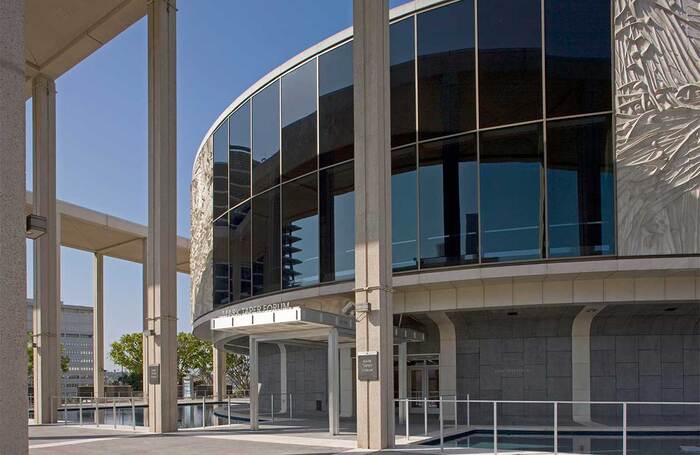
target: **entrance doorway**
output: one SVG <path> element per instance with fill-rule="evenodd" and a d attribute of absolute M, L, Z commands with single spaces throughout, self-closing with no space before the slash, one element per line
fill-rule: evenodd
<path fill-rule="evenodd" d="M 409 398 L 417 400 L 427 399 L 428 400 L 436 400 L 440 398 L 439 383 L 439 365 L 437 365 L 437 360 L 427 359 L 417 360 L 409 361 L 408 371 L 408 394 Z M 409 408 L 411 413 L 423 413 L 423 403 L 411 401 Z M 428 413 L 439 413 L 439 403 L 428 403 Z"/>

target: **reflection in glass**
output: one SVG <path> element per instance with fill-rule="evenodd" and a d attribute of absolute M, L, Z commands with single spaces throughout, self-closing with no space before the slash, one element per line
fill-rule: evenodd
<path fill-rule="evenodd" d="M 279 102 L 279 81 L 275 81 L 253 97 L 252 103 L 253 109 L 253 123 L 252 127 L 253 137 L 252 151 L 253 193 L 256 194 L 279 183 L 279 173 L 280 169 L 279 156 L 280 149 L 279 138 L 280 131 Z"/>
<path fill-rule="evenodd" d="M 278 291 L 280 286 L 280 196 L 279 187 L 256 196 L 252 200 L 253 220 L 252 233 L 253 287 L 253 295 L 258 295 L 264 293 Z"/>
<path fill-rule="evenodd" d="M 545 4 L 546 56 L 546 86 L 547 116 L 552 117 L 605 111 L 611 109 L 611 37 L 610 0 L 592 0 L 573 2 L 547 0 Z"/>
<path fill-rule="evenodd" d="M 414 29 L 414 17 L 403 20 L 390 25 L 390 48 L 391 120 L 391 146 L 394 147 L 408 143 L 415 142 L 415 131 L 416 127 L 415 120 L 416 111 L 415 100 L 415 52 Z"/>
<path fill-rule="evenodd" d="M 542 94 L 541 15 L 540 0 L 491 0 L 484 2 L 480 2 L 478 7 L 479 79 L 479 105 L 480 127 L 490 127 L 538 119 L 542 118 Z"/>
<path fill-rule="evenodd" d="M 225 215 L 214 222 L 213 227 L 213 290 L 213 305 L 215 309 L 218 306 L 229 304 L 229 267 L 228 244 L 228 216 Z"/>
<path fill-rule="evenodd" d="M 352 161 L 344 164 L 323 170 L 319 173 L 320 235 L 321 261 L 321 282 L 346 280 L 354 278 L 354 252 L 355 236 L 354 225 L 355 221 L 354 192 L 354 170 Z"/>
<path fill-rule="evenodd" d="M 392 177 L 391 181 L 392 189 L 392 263 L 394 271 L 409 270 L 417 267 L 417 186 L 415 145 L 392 150 Z"/>
<path fill-rule="evenodd" d="M 475 126 L 475 63 L 474 40 L 474 9 L 472 0 L 463 0 L 455 3 L 419 14 L 417 25 L 419 137 L 424 139 L 473 130 Z"/>
<path fill-rule="evenodd" d="M 233 207 L 250 197 L 250 102 L 246 102 L 233 113 L 230 118 L 229 143 L 229 207 Z"/>
<path fill-rule="evenodd" d="M 235 302 L 247 298 L 251 296 L 252 283 L 251 256 L 251 225 L 252 219 L 251 206 L 250 202 L 246 202 L 232 209 L 229 213 L 229 261 L 231 273 L 231 281 L 230 285 L 231 293 L 231 301 Z"/>
<path fill-rule="evenodd" d="M 315 284 L 319 282 L 319 236 L 317 174 L 314 174 L 285 183 L 282 188 L 282 288 L 290 288 Z"/>
<path fill-rule="evenodd" d="M 228 210 L 228 128 L 228 119 L 220 125 L 213 135 L 213 215 L 214 219 L 220 216 Z"/>
<path fill-rule="evenodd" d="M 611 119 L 609 115 L 551 122 L 547 123 L 547 167 L 548 229 L 549 257 L 614 254 L 614 186 L 611 141 Z"/>
<path fill-rule="evenodd" d="M 464 264 L 478 261 L 477 169 L 476 157 L 475 134 L 470 134 L 456 138 L 422 144 L 419 149 L 420 237 L 421 268 Z"/>
<path fill-rule="evenodd" d="M 540 124 L 488 131 L 480 133 L 480 210 L 482 253 L 482 262 L 509 261 L 538 258 L 542 257 L 541 244 L 541 226 L 543 222 L 542 193 L 542 129 Z"/>
<path fill-rule="evenodd" d="M 351 159 L 353 155 L 354 132 L 353 87 L 353 55 L 352 42 L 348 42 L 318 57 L 319 99 L 319 165 L 324 167 Z"/>
<path fill-rule="evenodd" d="M 288 180 L 310 172 L 317 169 L 316 125 L 316 104 L 317 100 L 316 85 L 316 60 L 314 59 L 282 77 L 282 132 L 282 174 L 283 180 Z"/>

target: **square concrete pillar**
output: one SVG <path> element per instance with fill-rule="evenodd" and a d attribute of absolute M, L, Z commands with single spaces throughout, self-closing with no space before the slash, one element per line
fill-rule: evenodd
<path fill-rule="evenodd" d="M 24 35 L 24 0 L 0 0 L 0 221 L 0 323 L 0 410 L 0 453 L 23 455 L 28 453 L 27 399 L 26 308 L 26 287 L 25 200 L 26 196 L 25 141 L 25 116 L 24 77 L 25 58 Z"/>
<path fill-rule="evenodd" d="M 355 175 L 355 255 L 356 347 L 358 356 L 365 352 L 378 353 L 378 381 L 357 380 L 357 439 L 359 448 L 376 449 L 391 447 L 394 442 L 393 371 L 393 331 L 391 237 L 391 167 L 390 144 L 389 23 L 387 0 L 353 0 L 353 19 L 354 31 L 353 50 Z"/>
<path fill-rule="evenodd" d="M 148 395 L 149 429 L 158 433 L 177 431 L 178 418 L 177 401 L 177 359 L 176 224 L 176 163 L 177 159 L 176 146 L 176 0 L 154 0 L 147 3 L 148 25 L 148 93 L 149 112 L 148 189 L 148 237 L 146 259 L 148 328 L 147 347 L 148 369 L 153 368 L 153 376 L 149 370 Z"/>
<path fill-rule="evenodd" d="M 214 398 L 219 401 L 223 400 L 226 396 L 226 353 L 224 349 L 219 349 L 214 346 L 212 350 L 213 358 L 213 370 L 212 374 L 213 392 Z"/>
<path fill-rule="evenodd" d="M 250 430 L 256 430 L 260 427 L 258 425 L 259 403 L 259 376 L 258 353 L 258 343 L 252 335 L 249 338 L 249 409 Z"/>
<path fill-rule="evenodd" d="M 102 254 L 95 253 L 93 260 L 93 392 L 95 397 L 104 397 L 104 258 Z"/>
<path fill-rule="evenodd" d="M 55 81 L 43 75 L 34 77 L 32 90 L 33 110 L 33 213 L 47 219 L 47 232 L 34 242 L 34 298 L 33 333 L 36 346 L 34 353 L 34 400 L 35 422 L 40 423 L 56 423 L 56 404 L 60 394 L 60 234 L 60 224 L 56 207 L 56 132 Z"/>
<path fill-rule="evenodd" d="M 329 431 L 330 435 L 337 435 L 339 432 L 339 371 L 338 345 L 338 330 L 334 328 L 329 331 L 327 347 L 328 350 L 327 355 L 328 393 L 328 403 Z"/>

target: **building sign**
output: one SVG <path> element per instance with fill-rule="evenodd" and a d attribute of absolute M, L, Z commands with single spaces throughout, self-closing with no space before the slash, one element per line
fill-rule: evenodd
<path fill-rule="evenodd" d="M 358 380 L 365 381 L 374 381 L 378 380 L 378 352 L 363 352 L 357 354 L 357 374 Z"/>
<path fill-rule="evenodd" d="M 148 372 L 149 384 L 153 385 L 157 385 L 160 384 L 160 365 L 149 365 L 148 370 Z"/>
<path fill-rule="evenodd" d="M 222 311 L 221 316 L 234 316 L 242 314 L 265 312 L 286 309 L 290 308 L 290 302 L 281 302 L 283 303 L 278 303 L 259 305 L 255 305 L 242 308 L 227 308 Z"/>

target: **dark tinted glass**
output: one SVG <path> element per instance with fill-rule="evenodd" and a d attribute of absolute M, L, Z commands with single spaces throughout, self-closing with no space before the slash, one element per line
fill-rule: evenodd
<path fill-rule="evenodd" d="M 557 0 L 545 1 L 547 115 L 551 117 L 605 111 L 611 109 L 611 35 L 610 0 L 563 1 Z"/>
<path fill-rule="evenodd" d="M 415 142 L 415 131 L 416 127 L 415 120 L 416 111 L 415 98 L 415 53 L 414 30 L 414 18 L 412 17 L 390 25 L 390 60 L 391 108 L 391 146 L 394 147 L 408 143 Z"/>
<path fill-rule="evenodd" d="M 419 138 L 424 139 L 467 131 L 475 129 L 475 63 L 474 40 L 474 9 L 472 0 L 463 0 L 418 15 L 417 31 L 419 119 Z"/>
<path fill-rule="evenodd" d="M 229 206 L 232 207 L 245 200 L 250 197 L 250 102 L 246 102 L 232 114 L 230 118 L 229 143 Z"/>
<path fill-rule="evenodd" d="M 480 127 L 489 127 L 538 119 L 542 117 L 542 94 L 541 17 L 540 0 L 490 0 L 478 3 L 479 65 L 479 101 Z"/>
<path fill-rule="evenodd" d="M 392 150 L 392 178 L 391 182 L 392 188 L 392 257 L 393 269 L 396 271 L 413 269 L 417 267 L 417 185 L 415 145 Z"/>
<path fill-rule="evenodd" d="M 252 151 L 253 193 L 256 194 L 279 183 L 280 161 L 279 153 L 280 149 L 279 140 L 280 128 L 279 105 L 279 82 L 278 80 L 254 96 L 252 101 L 253 111 L 253 123 L 252 127 L 253 135 Z"/>
<path fill-rule="evenodd" d="M 316 60 L 314 59 L 282 77 L 282 176 L 284 181 L 311 172 L 317 168 L 316 126 L 316 105 L 317 101 L 316 84 Z"/>
<path fill-rule="evenodd" d="M 320 232 L 321 246 L 321 281 L 325 282 L 350 279 L 354 277 L 354 246 L 355 242 L 354 217 L 355 210 L 354 203 L 354 173 L 353 162 L 344 164 L 323 170 L 319 174 Z"/>
<path fill-rule="evenodd" d="M 280 230 L 280 193 L 278 187 L 252 198 L 253 220 L 252 233 L 253 287 L 253 295 L 276 291 L 280 289 L 280 247 L 281 243 Z"/>
<path fill-rule="evenodd" d="M 282 272 L 283 288 L 290 288 L 314 284 L 319 282 L 319 235 L 317 173 L 287 183 L 282 186 Z"/>
<path fill-rule="evenodd" d="M 230 300 L 229 293 L 229 266 L 228 243 L 228 216 L 225 215 L 214 222 L 213 229 L 213 306 L 215 307 L 228 304 Z"/>
<path fill-rule="evenodd" d="M 213 137 L 213 217 L 217 218 L 227 211 L 228 207 L 228 119 L 216 130 Z"/>
<path fill-rule="evenodd" d="M 482 262 L 510 261 L 537 258 L 541 257 L 541 226 L 543 222 L 542 193 L 542 133 L 540 124 L 498 130 L 494 130 L 480 133 L 480 208 L 482 255 Z"/>
<path fill-rule="evenodd" d="M 421 267 L 431 267 L 464 264 L 478 261 L 477 171 L 475 135 L 471 134 L 456 138 L 422 144 L 419 148 L 420 241 Z"/>
<path fill-rule="evenodd" d="M 319 94 L 319 166 L 324 167 L 353 158 L 354 125 L 353 95 L 353 80 L 352 41 L 320 56 L 318 60 Z"/>
<path fill-rule="evenodd" d="M 231 289 L 231 300 L 234 302 L 247 298 L 251 296 L 252 283 L 251 258 L 251 227 L 252 219 L 251 206 L 250 202 L 246 202 L 232 209 L 229 213 L 229 260 L 231 276 L 230 291 Z"/>
<path fill-rule="evenodd" d="M 611 136 L 611 117 L 605 116 L 548 122 L 547 127 L 547 163 L 548 233 L 549 257 L 610 254 L 614 253 L 614 220 L 613 207 L 614 189 Z"/>

